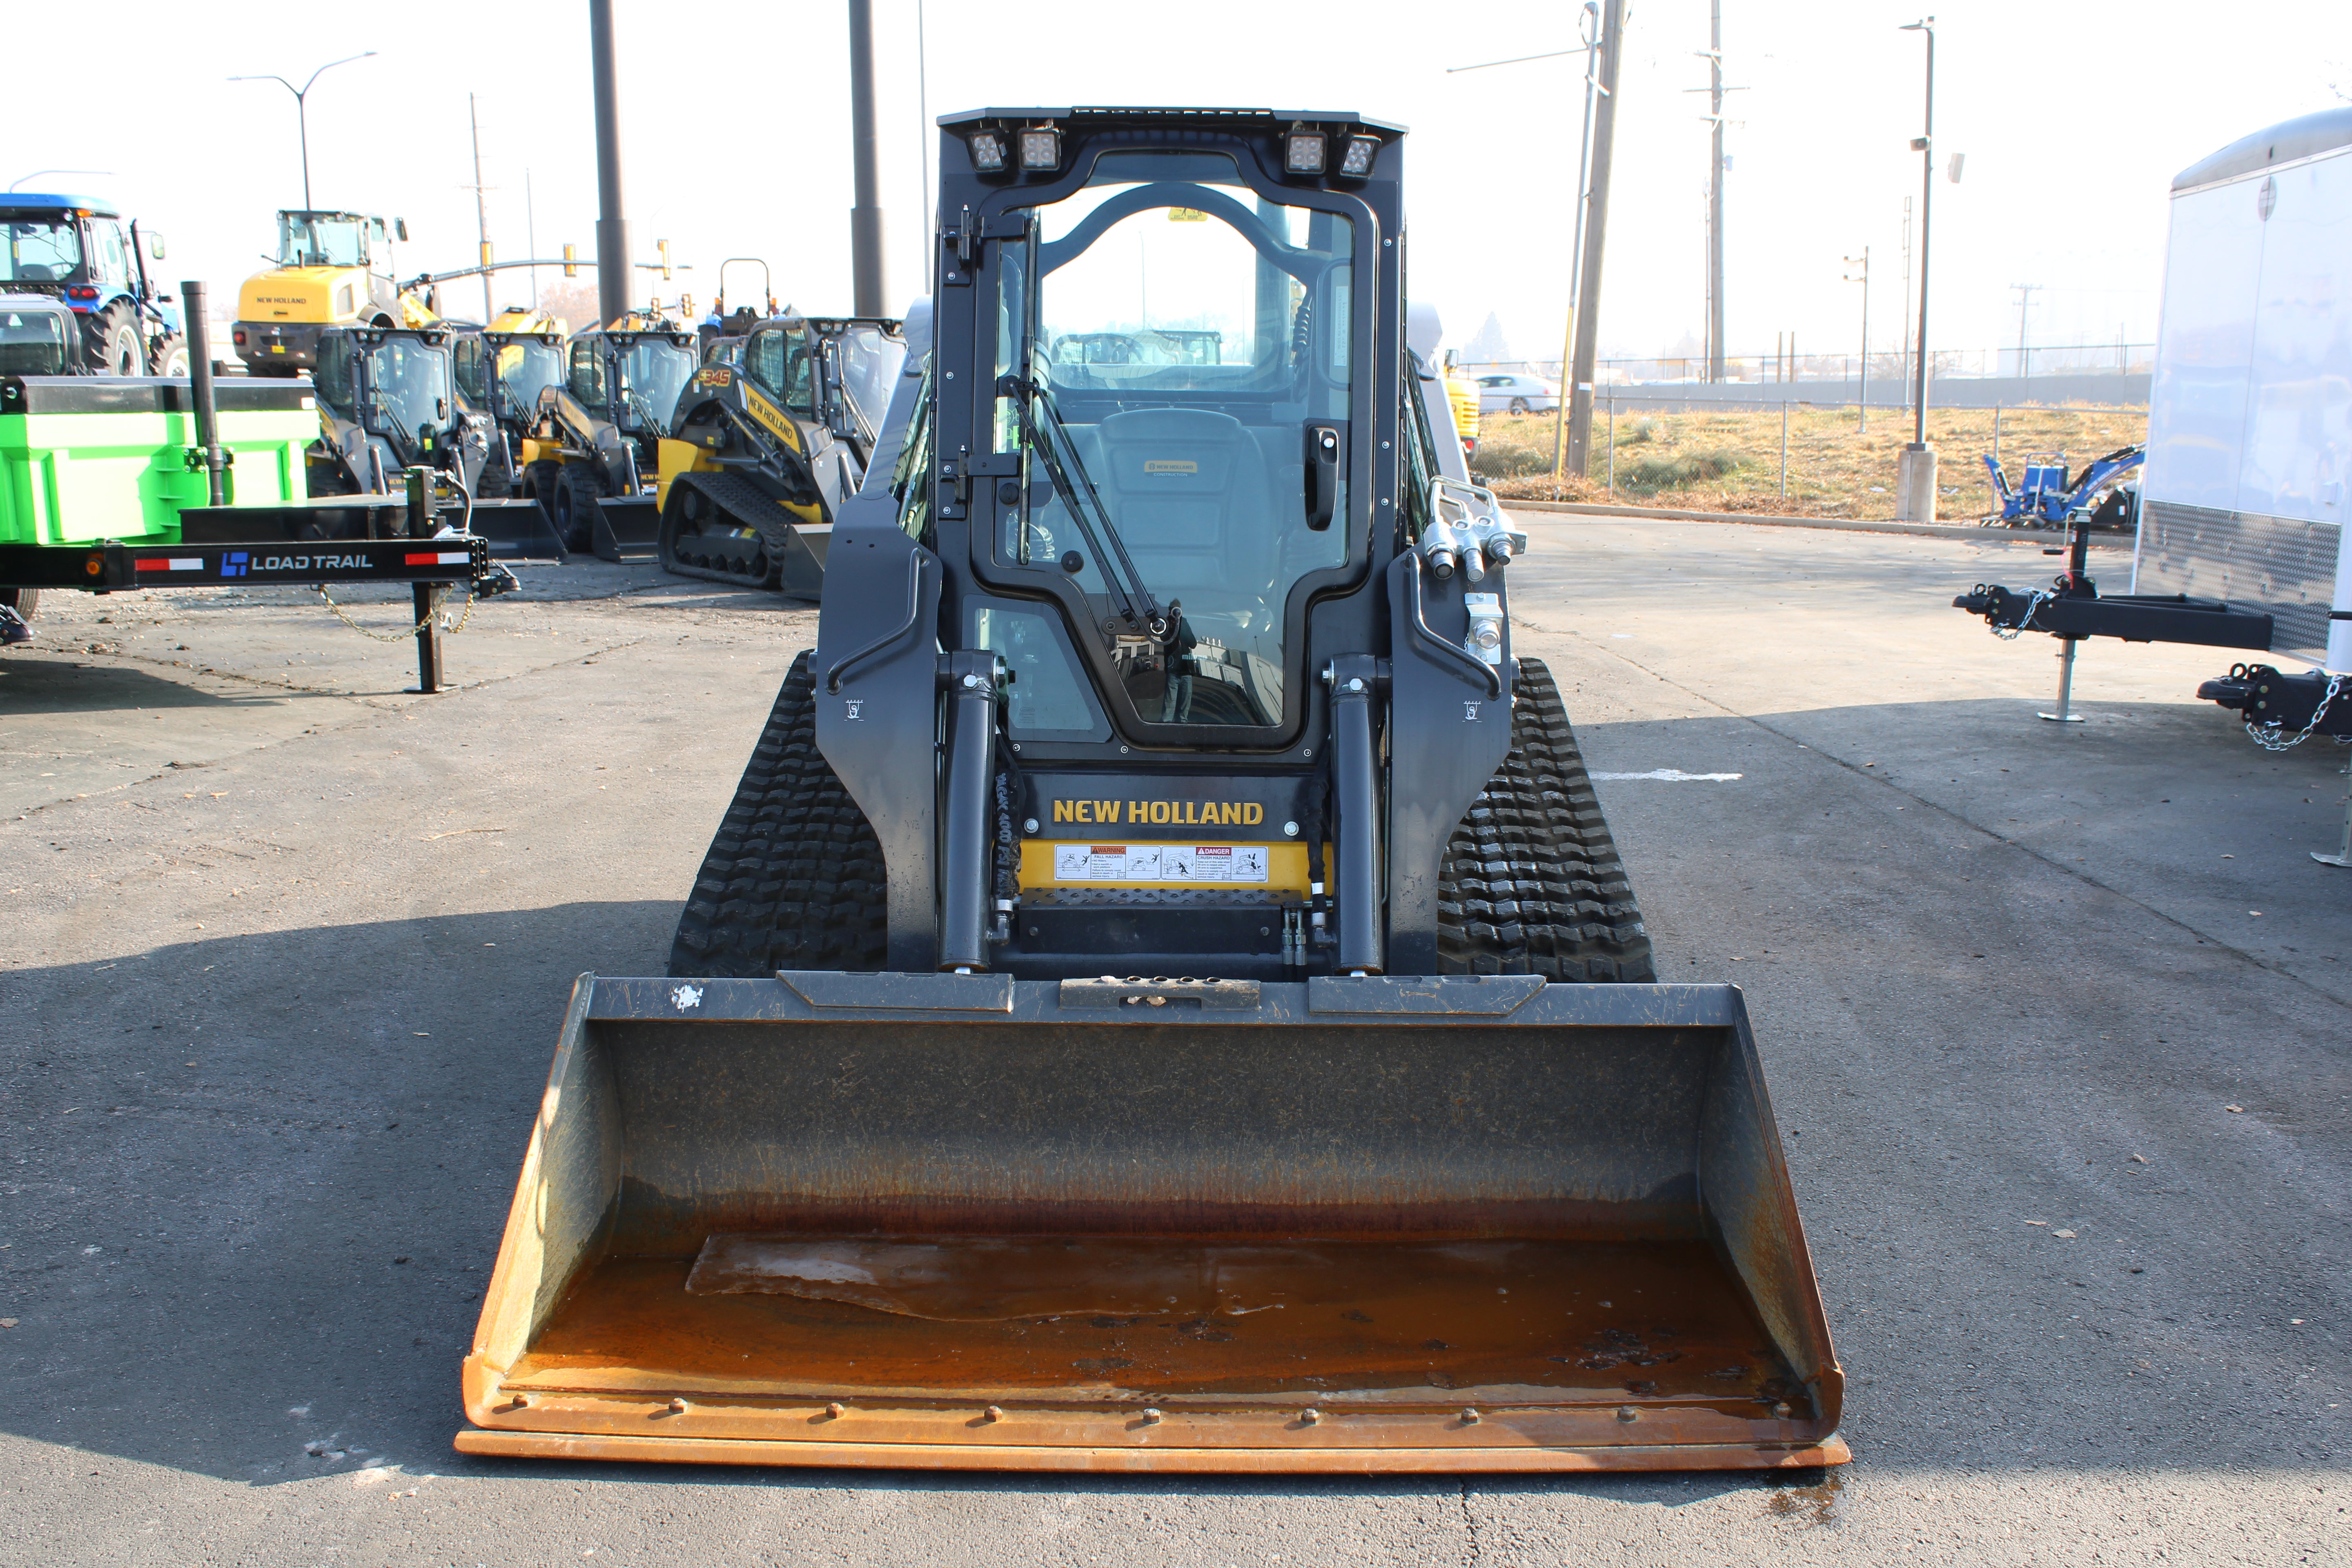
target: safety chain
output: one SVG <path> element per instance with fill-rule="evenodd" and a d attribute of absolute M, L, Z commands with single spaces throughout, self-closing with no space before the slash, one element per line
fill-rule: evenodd
<path fill-rule="evenodd" d="M 404 630 L 392 633 L 381 633 L 361 625 L 351 617 L 344 606 L 334 600 L 324 584 L 313 584 L 329 606 L 346 626 L 373 640 L 386 643 L 403 642 L 429 627 L 436 615 L 442 616 L 445 632 L 455 635 L 465 630 L 478 598 L 473 584 L 469 582 L 466 585 L 466 605 L 456 624 L 448 625 L 446 615 L 438 605 L 424 618 Z"/>
<path fill-rule="evenodd" d="M 2347 677 L 2339 674 L 2330 676 L 2324 694 L 2308 723 L 2290 740 L 2279 740 L 2275 738 L 2279 725 L 2268 726 L 2269 734 L 2250 721 L 2244 725 L 2248 733 L 2264 751 L 2282 752 L 2292 749 L 2308 739 L 2322 721 Z"/>
<path fill-rule="evenodd" d="M 2015 640 L 2031 627 L 2032 619 L 2040 604 L 2054 600 L 2055 595 L 2038 589 L 2028 592 L 2026 610 L 2016 626 L 2005 629 L 1989 618 L 1989 628 L 2000 640 Z"/>

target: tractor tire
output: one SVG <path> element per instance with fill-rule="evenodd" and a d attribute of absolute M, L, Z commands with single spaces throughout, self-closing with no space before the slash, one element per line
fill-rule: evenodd
<path fill-rule="evenodd" d="M 165 333 L 155 342 L 151 352 L 148 374 L 156 377 L 185 378 L 191 375 L 191 363 L 184 337 L 178 333 Z"/>
<path fill-rule="evenodd" d="M 553 485 L 551 521 L 567 552 L 585 552 L 592 546 L 593 510 L 603 492 L 602 485 L 584 471 L 582 465 L 565 465 L 559 472 Z"/>
<path fill-rule="evenodd" d="M 561 465 L 549 461 L 542 460 L 525 465 L 522 471 L 522 494 L 524 498 L 537 500 L 551 524 L 554 517 L 554 484 L 561 472 Z"/>
<path fill-rule="evenodd" d="M 670 975 L 763 978 L 782 968 L 879 972 L 887 960 L 886 883 L 881 848 L 873 829 L 816 747 L 811 655 L 804 650 L 794 659 L 680 919 L 668 964 Z"/>
<path fill-rule="evenodd" d="M 138 376 L 145 373 L 144 351 L 137 314 L 127 302 L 118 300 L 100 310 L 93 311 L 83 320 L 85 360 L 92 373 L 102 375 Z"/>
<path fill-rule="evenodd" d="M 1538 973 L 1554 982 L 1653 983 L 1655 978 L 1651 945 L 1625 873 L 1589 780 L 1556 684 L 1541 661 L 1518 660 L 1511 752 L 1454 834 L 1441 867 L 1438 915 L 1440 971 L 1448 973 Z"/>

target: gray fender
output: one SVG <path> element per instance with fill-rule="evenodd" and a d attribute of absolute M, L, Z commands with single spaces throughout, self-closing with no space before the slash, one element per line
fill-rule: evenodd
<path fill-rule="evenodd" d="M 1437 893 L 1442 858 L 1453 831 L 1507 755 L 1511 745 L 1511 660 L 1507 613 L 1499 698 L 1460 660 L 1430 647 L 1412 621 L 1412 574 L 1423 570 L 1416 555 L 1407 549 L 1389 567 L 1391 663 L 1389 731 L 1388 972 L 1398 975 L 1437 973 Z M 1465 576 L 1458 573 L 1443 584 L 1424 577 L 1421 607 L 1430 633 L 1460 646 L 1469 631 Z M 1490 571 L 1474 591 L 1503 593 L 1502 573 Z"/>
<path fill-rule="evenodd" d="M 887 874 L 887 967 L 894 972 L 924 973 L 935 969 L 940 943 L 936 868 L 939 808 L 938 620 L 944 575 L 939 559 L 897 527 L 897 502 L 885 491 L 848 500 L 840 510 L 826 559 L 817 647 L 812 658 L 818 748 L 872 826 L 882 848 Z"/>

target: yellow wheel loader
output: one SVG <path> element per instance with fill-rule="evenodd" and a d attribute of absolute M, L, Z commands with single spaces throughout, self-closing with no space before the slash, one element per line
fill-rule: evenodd
<path fill-rule="evenodd" d="M 467 1453 L 771 1464 L 1108 1471 L 1442 1472 L 1806 1467 L 1842 1462 L 1842 1382 L 1744 1005 L 1727 984 L 1655 984 L 1646 935 L 1552 678 L 1513 650 L 1507 585 L 1523 543 L 1485 490 L 1444 477 L 1403 336 L 1403 132 L 1386 121 L 1311 111 L 1045 109 L 945 118 L 931 372 L 901 381 L 904 440 L 838 517 L 814 649 L 794 661 L 683 912 L 667 976 L 578 980 L 462 1381 Z M 1055 351 L 1170 325 L 1218 333 L 1215 356 Z"/>
<path fill-rule="evenodd" d="M 696 371 L 677 405 L 673 428 L 660 443 L 658 552 L 664 568 L 681 574 L 779 590 L 798 597 L 818 597 L 835 513 L 863 485 L 891 395 L 908 353 L 902 322 L 894 320 L 805 318 L 790 311 L 750 328 L 738 358 L 709 360 Z"/>
<path fill-rule="evenodd" d="M 405 222 L 349 212 L 288 209 L 278 212 L 278 239 L 274 267 L 244 281 L 232 335 L 233 346 L 252 374 L 294 377 L 316 370 L 320 335 L 333 327 L 425 328 L 441 325 L 428 300 L 396 286 L 392 274 L 392 239 L 407 239 Z"/>

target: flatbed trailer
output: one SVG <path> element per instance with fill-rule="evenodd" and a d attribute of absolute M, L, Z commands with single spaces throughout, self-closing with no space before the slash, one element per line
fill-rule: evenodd
<path fill-rule="evenodd" d="M 452 586 L 486 597 L 520 586 L 509 571 L 492 563 L 490 541 L 446 522 L 426 468 L 410 468 L 398 492 L 309 500 L 295 434 L 277 426 L 312 412 L 298 386 L 247 389 L 258 422 L 245 447 L 255 504 L 229 505 L 236 446 L 225 444 L 202 320 L 203 286 L 189 283 L 194 372 L 187 383 L 143 378 L 9 376 L 0 379 L 0 416 L 14 416 L 0 446 L 0 584 L 12 612 L 42 591 L 110 593 L 194 586 L 408 583 L 414 591 L 420 691 L 431 693 L 443 684 L 437 604 Z"/>

